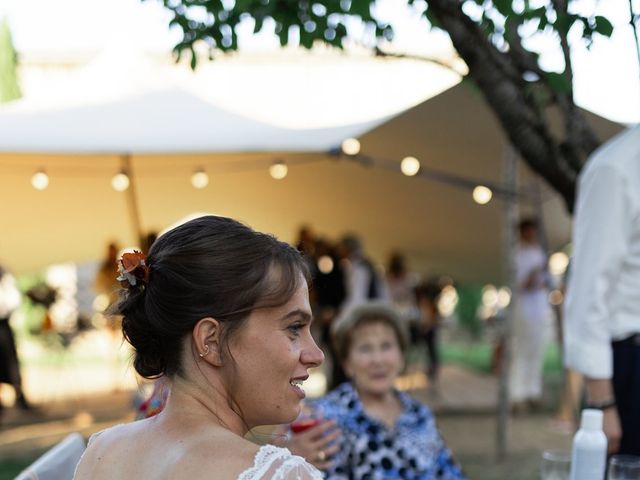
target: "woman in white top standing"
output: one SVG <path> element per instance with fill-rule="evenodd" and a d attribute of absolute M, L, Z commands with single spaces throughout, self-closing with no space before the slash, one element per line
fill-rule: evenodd
<path fill-rule="evenodd" d="M 513 352 L 514 356 L 510 375 L 511 400 L 515 410 L 525 410 L 540 403 L 542 395 L 542 381 L 545 341 L 545 332 L 552 313 L 548 299 L 549 278 L 547 268 L 547 256 L 539 240 L 539 231 L 537 219 L 529 218 L 521 221 L 519 225 L 519 239 L 515 257 L 517 292 L 514 313 Z"/>
<path fill-rule="evenodd" d="M 300 384 L 308 377 L 307 370 L 322 363 L 323 355 L 311 336 L 306 263 L 295 249 L 271 236 L 257 232 L 229 218 L 205 216 L 176 227 L 158 238 L 147 258 L 138 252 L 122 255 L 120 280 L 125 288 L 114 312 L 123 316 L 123 333 L 135 350 L 134 368 L 145 378 L 165 376 L 171 383 L 171 394 L 163 411 L 155 417 L 111 428 L 93 437 L 76 471 L 76 479 L 243 479 L 322 479 L 320 472 L 285 449 L 269 446 L 259 447 L 243 438 L 250 429 L 259 425 L 289 423 L 297 417 L 304 394 Z"/>

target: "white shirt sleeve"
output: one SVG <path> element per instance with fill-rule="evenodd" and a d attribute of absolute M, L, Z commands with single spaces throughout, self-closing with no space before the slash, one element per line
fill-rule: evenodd
<path fill-rule="evenodd" d="M 574 253 L 570 269 L 565 308 L 565 364 L 590 378 L 601 379 L 611 378 L 613 366 L 611 344 L 609 300 L 630 242 L 632 231 L 632 223 L 629 217 L 629 187 L 627 178 L 616 168 L 602 165 L 598 168 L 587 170 L 580 180 L 573 237 Z"/>

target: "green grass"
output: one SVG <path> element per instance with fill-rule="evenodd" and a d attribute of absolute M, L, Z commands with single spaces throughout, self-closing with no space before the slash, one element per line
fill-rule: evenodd
<path fill-rule="evenodd" d="M 451 363 L 463 365 L 483 373 L 490 373 L 493 346 L 481 343 L 473 343 L 465 344 L 457 343 L 455 344 L 441 344 L 440 349 L 441 359 L 443 363 Z M 562 370 L 561 353 L 559 347 L 554 344 L 546 346 L 544 358 L 544 374 L 551 374 L 560 373 Z"/>

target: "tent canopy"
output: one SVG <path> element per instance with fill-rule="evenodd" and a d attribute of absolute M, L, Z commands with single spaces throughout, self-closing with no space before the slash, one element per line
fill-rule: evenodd
<path fill-rule="evenodd" d="M 292 242 L 300 225 L 308 224 L 317 232 L 335 240 L 346 232 L 360 233 L 370 254 L 382 263 L 393 249 L 406 253 L 411 268 L 426 274 L 445 273 L 463 281 L 502 282 L 502 203 L 498 197 L 483 207 L 472 202 L 469 190 L 418 177 L 411 178 L 380 168 L 368 168 L 346 159 L 327 154 L 346 137 L 359 136 L 363 154 L 398 162 L 408 154 L 419 158 L 424 166 L 483 183 L 501 183 L 502 164 L 506 143 L 502 131 L 479 94 L 462 84 L 395 116 L 348 125 L 295 129 L 248 117 L 211 103 L 211 99 L 175 85 L 141 88 L 119 97 L 97 90 L 94 101 L 72 102 L 51 101 L 46 107 L 36 108 L 26 100 L 0 110 L 0 193 L 6 234 L 0 238 L 0 259 L 16 271 L 28 271 L 53 262 L 87 260 L 102 257 L 107 242 L 114 239 L 122 246 L 135 244 L 128 219 L 126 197 L 110 188 L 110 177 L 121 168 L 122 153 L 130 155 L 143 230 L 159 230 L 194 212 L 208 212 L 235 217 L 260 230 L 271 232 Z M 551 248 L 558 248 L 570 239 L 570 220 L 560 199 L 523 167 L 520 186 L 540 185 L 544 202 L 543 215 Z M 33 190 L 28 177 L 40 166 L 46 169 L 52 181 L 45 191 Z M 188 179 L 196 167 L 204 167 L 211 177 L 208 188 L 194 190 Z M 270 177 L 266 168 L 277 158 L 290 164 L 288 177 L 278 182 Z M 622 128 L 592 115 L 588 116 L 604 141 Z M 522 212 L 538 213 L 532 202 L 523 202 Z M 259 111 L 257 117 L 268 118 L 268 112 Z M 105 89 L 112 85 L 128 82 L 106 82 Z"/>

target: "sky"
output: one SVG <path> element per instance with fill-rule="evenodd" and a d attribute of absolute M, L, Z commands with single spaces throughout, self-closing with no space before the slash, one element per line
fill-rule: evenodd
<path fill-rule="evenodd" d="M 17 50 L 21 53 L 56 54 L 99 50 L 115 42 L 134 44 L 145 50 L 169 51 L 179 38 L 179 32 L 169 30 L 168 23 L 170 15 L 156 0 L 59 0 L 55 2 L 48 0 L 1 0 L 0 15 L 8 18 Z M 617 26 L 611 39 L 598 36 L 590 50 L 578 41 L 573 49 L 574 86 L 576 102 L 581 106 L 615 121 L 626 123 L 640 123 L 640 72 L 631 28 L 628 24 L 628 2 L 624 0 L 581 0 L 580 6 L 588 11 L 594 5 L 598 13 L 606 15 Z M 399 7 L 396 0 L 379 0 L 379 11 L 396 26 L 395 50 L 417 54 L 444 55 L 452 48 L 445 35 L 429 33 L 424 22 L 417 13 Z M 277 39 L 268 35 L 254 36 L 247 34 L 241 36 L 241 48 L 246 51 L 268 51 L 277 48 Z M 553 40 L 541 38 L 533 41 L 533 45 L 544 52 L 542 63 L 545 68 L 557 68 L 562 64 Z M 634 0 L 634 8 L 640 12 L 640 0 Z"/>

